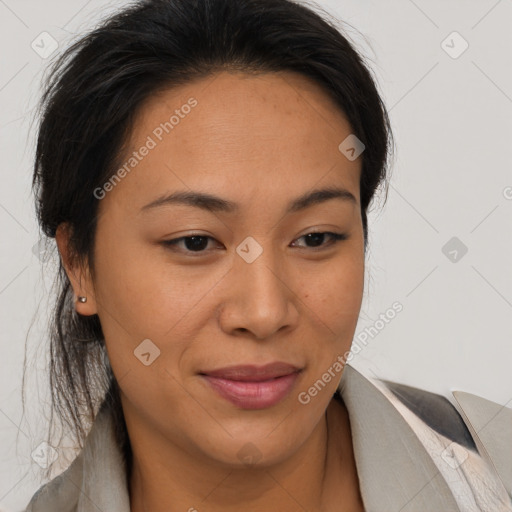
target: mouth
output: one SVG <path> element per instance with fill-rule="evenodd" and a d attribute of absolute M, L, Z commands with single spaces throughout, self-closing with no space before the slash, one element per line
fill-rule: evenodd
<path fill-rule="evenodd" d="M 287 363 L 277 362 L 262 366 L 248 365 L 228 367 L 199 373 L 210 389 L 214 391 L 221 397 L 238 407 L 244 409 L 263 409 L 271 407 L 284 399 L 292 390 L 302 370 L 296 366 Z"/>

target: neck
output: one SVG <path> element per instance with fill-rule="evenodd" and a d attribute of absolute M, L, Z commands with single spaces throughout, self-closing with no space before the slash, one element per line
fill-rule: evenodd
<path fill-rule="evenodd" d="M 201 512 L 205 510 L 212 512 L 234 512 L 242 509 L 246 512 L 258 512 L 271 510 L 304 511 L 340 510 L 339 495 L 334 496 L 333 489 L 343 489 L 343 503 L 358 487 L 356 473 L 354 481 L 353 460 L 341 444 L 348 439 L 351 444 L 350 432 L 343 432 L 347 426 L 344 406 L 332 400 L 325 414 L 305 443 L 289 458 L 275 465 L 262 468 L 256 467 L 235 468 L 222 466 L 211 460 L 199 459 L 190 453 L 185 453 L 167 440 L 154 444 L 152 450 L 147 443 L 138 443 L 139 437 L 135 438 L 132 470 L 129 476 L 131 512 Z M 141 439 L 149 439 L 141 434 Z"/>

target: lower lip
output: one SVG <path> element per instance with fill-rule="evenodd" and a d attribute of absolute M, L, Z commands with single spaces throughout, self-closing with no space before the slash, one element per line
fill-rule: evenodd
<path fill-rule="evenodd" d="M 252 381 L 237 381 L 213 377 L 206 375 L 202 375 L 205 379 L 216 392 L 236 406 L 245 409 L 262 409 L 270 407 L 276 404 L 285 398 L 291 391 L 298 377 L 298 371 L 288 375 L 265 381 L 256 382 Z"/>

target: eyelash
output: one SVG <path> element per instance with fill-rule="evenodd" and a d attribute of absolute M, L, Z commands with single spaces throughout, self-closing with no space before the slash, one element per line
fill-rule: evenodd
<path fill-rule="evenodd" d="M 339 242 L 348 239 L 348 236 L 344 233 L 324 232 L 320 231 L 307 233 L 296 239 L 299 240 L 309 235 L 323 234 L 331 237 L 331 244 L 323 244 L 317 247 L 300 247 L 304 249 L 310 249 L 315 252 L 334 245 Z M 191 235 L 163 241 L 163 245 L 171 250 L 175 251 L 177 250 L 173 248 L 180 242 L 192 238 L 206 238 L 211 240 L 215 240 L 214 238 L 206 235 L 198 234 L 191 234 Z M 198 255 L 205 254 L 207 250 L 197 251 L 193 251 L 185 249 L 184 251 L 176 251 L 178 252 L 183 252 L 187 255 Z"/>

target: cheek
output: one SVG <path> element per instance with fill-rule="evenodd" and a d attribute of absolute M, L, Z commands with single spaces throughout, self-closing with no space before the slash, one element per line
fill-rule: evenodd
<path fill-rule="evenodd" d="M 332 279 L 336 286 L 335 289 L 331 285 L 330 296 L 325 299 L 327 305 L 329 303 L 329 310 L 334 316 L 334 318 L 338 318 L 342 326 L 349 329 L 356 324 L 359 316 L 362 299 L 364 282 L 364 268 L 360 265 L 348 267 L 341 272 L 338 280 Z"/>
<path fill-rule="evenodd" d="M 118 238 L 115 245 L 107 241 L 98 249 L 98 279 L 101 303 L 98 310 L 113 371 L 117 378 L 124 381 L 122 387 L 126 394 L 133 397 L 138 396 L 140 383 L 144 383 L 144 388 L 157 395 L 162 392 L 172 395 L 180 393 L 180 387 L 171 376 L 181 374 L 190 358 L 197 350 L 195 341 L 201 338 L 200 332 L 211 318 L 217 290 L 216 286 L 226 271 L 201 271 L 191 266 L 182 266 L 171 263 L 163 248 L 121 243 Z M 124 263 L 119 262 L 123 254 L 130 254 Z M 146 367 L 143 354 L 150 352 L 146 362 L 150 364 Z"/>
<path fill-rule="evenodd" d="M 310 274 L 305 285 L 305 303 L 314 316 L 316 315 L 321 322 L 332 331 L 332 335 L 341 336 L 346 334 L 351 337 L 356 326 L 362 301 L 364 282 L 364 258 L 340 258 L 334 260 L 326 267 L 314 275 Z"/>
<path fill-rule="evenodd" d="M 208 278 L 200 283 L 190 277 L 191 270 L 174 265 L 166 258 L 165 249 L 131 241 L 118 234 L 112 237 L 104 236 L 97 243 L 96 261 L 97 279 L 95 285 L 99 311 L 103 311 L 107 324 L 117 320 L 118 325 L 116 329 L 122 328 L 136 338 L 159 338 L 173 328 L 175 324 L 189 312 L 211 286 Z"/>
<path fill-rule="evenodd" d="M 313 326 L 312 342 L 306 346 L 309 363 L 309 370 L 300 391 L 307 395 L 317 409 L 319 415 L 328 402 L 330 397 L 335 390 L 342 376 L 343 366 L 349 353 L 359 316 L 363 293 L 364 279 L 364 258 L 345 259 L 341 258 L 338 262 L 334 263 L 329 272 L 322 271 L 317 277 L 315 287 L 305 294 L 305 305 Z"/>

